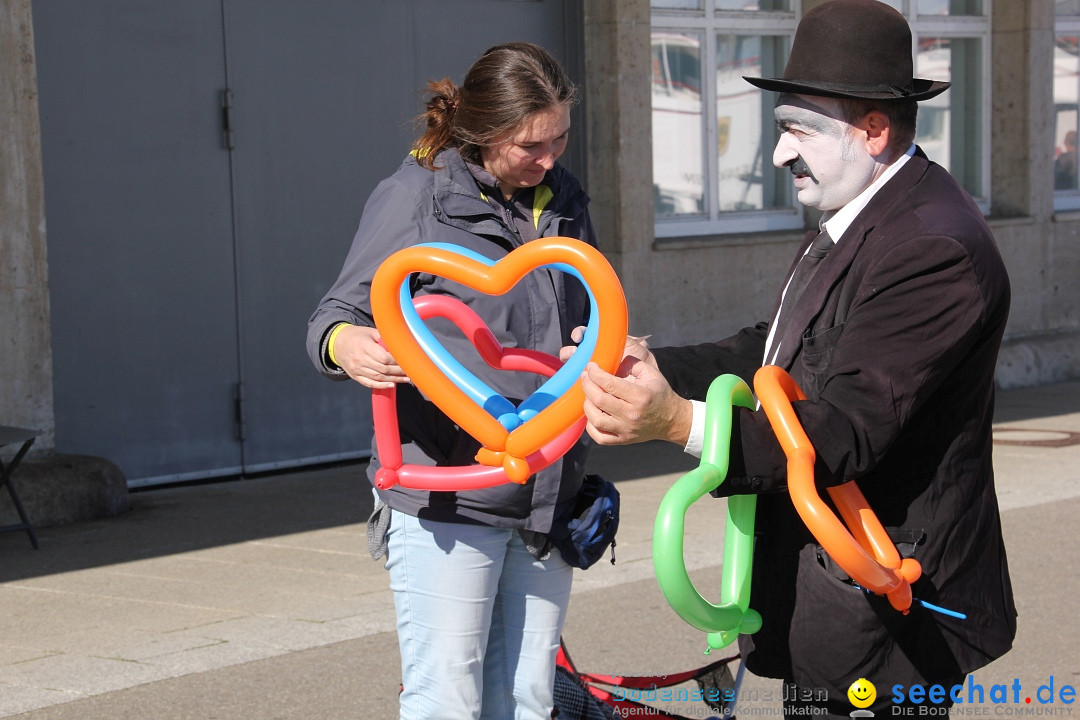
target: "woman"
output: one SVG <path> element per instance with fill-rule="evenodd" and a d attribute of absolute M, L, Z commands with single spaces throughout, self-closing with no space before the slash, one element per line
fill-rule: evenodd
<path fill-rule="evenodd" d="M 332 379 L 351 378 L 370 388 L 396 387 L 404 463 L 435 465 L 472 465 L 479 444 L 418 392 L 379 341 L 369 302 L 370 283 L 378 266 L 395 251 L 424 242 L 453 243 L 496 260 L 537 237 L 570 236 L 595 245 L 587 198 L 578 181 L 556 162 L 565 149 L 576 90 L 559 65 L 545 50 L 525 42 L 492 47 L 472 66 L 460 88 L 448 79 L 429 83 L 425 130 L 399 169 L 377 187 L 366 206 L 341 275 L 309 321 L 308 350 L 317 368 Z M 374 558 L 385 552 L 396 606 L 404 688 L 400 700 L 402 718 L 550 718 L 556 654 L 571 587 L 572 569 L 546 541 L 554 516 L 574 500 L 583 480 L 587 440 L 581 440 L 560 460 L 527 482 L 457 493 L 394 489 L 381 491 L 369 527 Z M 535 269 L 505 295 L 492 297 L 439 277 L 419 273 L 411 279 L 413 295 L 443 293 L 464 301 L 487 323 L 503 346 L 526 347 L 556 355 L 571 342 L 570 331 L 587 320 L 590 302 L 584 286 L 563 272 Z M 496 391 L 516 403 L 532 394 L 544 378 L 524 373 L 495 372 L 484 364 L 459 331 L 442 320 L 428 323 L 447 350 Z M 367 471 L 371 480 L 380 463 L 374 455 Z"/>

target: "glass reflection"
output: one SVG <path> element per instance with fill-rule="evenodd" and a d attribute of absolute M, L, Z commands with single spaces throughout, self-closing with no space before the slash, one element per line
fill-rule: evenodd
<path fill-rule="evenodd" d="M 1074 35 L 1057 35 L 1055 39 L 1054 58 L 1054 76 L 1053 81 L 1055 129 L 1054 164 L 1055 190 L 1072 190 L 1078 188 L 1077 134 L 1078 126 L 1078 84 L 1080 80 L 1080 61 L 1078 57 L 1078 38 Z"/>
<path fill-rule="evenodd" d="M 763 92 L 746 82 L 743 76 L 774 77 L 782 75 L 787 39 L 774 36 L 727 35 L 718 37 L 716 62 L 717 78 L 717 181 L 716 194 L 718 209 L 723 212 L 769 209 L 790 206 L 790 184 L 772 164 L 771 159 L 775 138 L 773 112 L 775 94 Z"/>
<path fill-rule="evenodd" d="M 1080 15 L 1080 0 L 1055 0 L 1055 14 L 1059 16 Z"/>
<path fill-rule="evenodd" d="M 917 11 L 919 15 L 958 16 L 982 16 L 984 13 L 983 0 L 918 0 Z"/>
<path fill-rule="evenodd" d="M 732 10 L 752 12 L 765 11 L 772 11 L 791 12 L 791 4 L 790 0 L 716 0 L 715 6 L 717 10 Z"/>
<path fill-rule="evenodd" d="M 981 195 L 982 160 L 981 135 L 975 130 L 981 126 L 982 105 L 981 40 L 977 38 L 920 37 L 916 57 L 916 76 L 922 78 L 952 82 L 951 88 L 937 97 L 919 102 L 917 142 L 930 158 L 950 171 L 968 192 L 977 197 Z"/>
<path fill-rule="evenodd" d="M 703 136 L 704 132 L 703 109 L 701 94 L 701 64 L 700 51 L 702 36 L 696 33 L 654 32 L 652 36 L 652 111 L 654 204 L 658 217 L 697 215 L 705 213 Z"/>
<path fill-rule="evenodd" d="M 658 9 L 667 10 L 671 9 L 680 10 L 702 10 L 702 0 L 651 0 L 651 8 Z"/>

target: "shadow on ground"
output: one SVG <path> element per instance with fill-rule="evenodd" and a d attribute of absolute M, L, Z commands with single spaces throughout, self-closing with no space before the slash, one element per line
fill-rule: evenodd
<path fill-rule="evenodd" d="M 42 549 L 34 551 L 22 533 L 0 534 L 0 582 L 4 582 L 179 553 L 338 526 L 355 526 L 358 534 L 372 509 L 373 499 L 365 473 L 367 463 L 355 463 L 251 478 L 144 490 L 130 493 L 130 511 L 110 518 L 37 530 Z M 693 467 L 697 462 L 669 444 L 651 443 L 623 448 L 596 448 L 589 469 L 617 482 L 681 471 Z"/>

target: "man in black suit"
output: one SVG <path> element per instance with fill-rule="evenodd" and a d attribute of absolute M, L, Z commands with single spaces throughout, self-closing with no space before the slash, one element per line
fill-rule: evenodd
<path fill-rule="evenodd" d="M 590 365 L 583 377 L 589 433 L 598 443 L 610 445 L 664 438 L 700 455 L 703 398 L 713 378 L 731 372 L 749 381 L 763 363 L 786 369 L 809 398 L 793 407 L 817 453 L 816 480 L 819 489 L 855 480 L 903 555 L 917 558 L 924 574 L 912 587 L 916 599 L 966 615 L 966 620 L 930 610 L 916 601 L 907 615 L 854 584 L 802 524 L 786 491 L 786 459 L 763 413 L 736 408 L 728 475 L 717 494 L 759 493 L 752 607 L 762 612 L 763 628 L 739 639 L 748 670 L 787 682 L 785 709 L 792 716 L 818 711 L 848 717 L 847 688 L 863 677 L 879 688 L 873 713 L 891 715 L 896 686 L 924 686 L 942 685 L 947 696 L 936 707 L 950 706 L 965 675 L 1009 651 L 1015 632 L 1015 612 L 994 488 L 991 443 L 995 366 L 1011 300 L 1008 276 L 983 215 L 957 182 L 913 144 L 918 102 L 945 91 L 949 84 L 913 78 L 910 29 L 901 14 L 876 0 L 831 0 L 806 13 L 798 28 L 783 78 L 746 78 L 759 88 L 779 92 L 775 113 L 780 133 L 772 162 L 791 169 L 800 202 L 823 211 L 821 233 L 808 233 L 785 280 L 773 318 L 716 343 L 651 350 L 641 341 L 628 345 L 628 358 L 615 376 Z"/>

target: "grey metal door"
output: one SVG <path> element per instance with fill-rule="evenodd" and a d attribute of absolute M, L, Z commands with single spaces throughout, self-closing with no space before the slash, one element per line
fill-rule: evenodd
<path fill-rule="evenodd" d="M 234 255 L 228 154 L 222 148 L 217 96 L 224 81 L 220 0 L 148 3 L 137 0 L 49 0 L 33 4 L 43 148 L 53 344 L 56 443 L 58 451 L 102 456 L 117 462 L 134 485 L 145 479 L 181 479 L 205 472 L 236 473 L 243 464 L 230 400 L 238 371 Z"/>
<path fill-rule="evenodd" d="M 266 470 L 367 454 L 371 435 L 369 395 L 355 383 L 331 383 L 314 373 L 304 351 L 306 320 L 340 268 L 367 197 L 377 182 L 391 173 L 408 151 L 425 81 L 446 75 L 458 79 L 484 48 L 505 40 L 530 39 L 565 57 L 570 11 L 562 2 L 513 2 L 506 0 L 276 0 L 186 0 L 180 3 L 146 3 L 139 0 L 45 0 L 34 3 L 41 98 L 53 317 L 58 450 L 106 456 L 118 463 L 134 485 Z"/>

